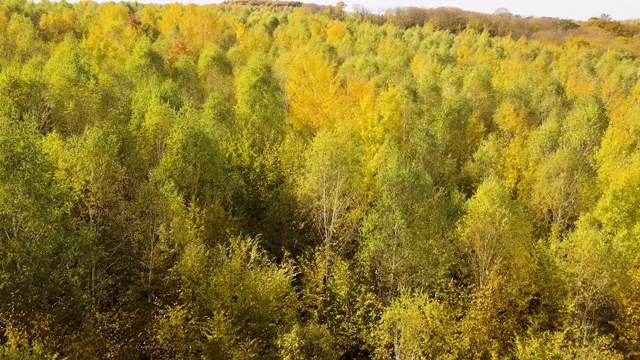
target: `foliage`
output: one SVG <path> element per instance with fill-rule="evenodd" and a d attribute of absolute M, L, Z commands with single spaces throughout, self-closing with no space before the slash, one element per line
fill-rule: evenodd
<path fill-rule="evenodd" d="M 450 8 L 400 8 L 376 15 L 359 6 L 346 13 L 342 2 L 332 6 L 273 1 L 230 1 L 219 5 L 8 1 L 0 2 L 0 358 L 210 359 L 541 359 L 632 359 L 640 355 L 640 150 L 639 30 L 637 21 L 615 21 L 606 16 L 583 22 L 566 19 L 522 18 L 502 10 L 491 16 Z"/>

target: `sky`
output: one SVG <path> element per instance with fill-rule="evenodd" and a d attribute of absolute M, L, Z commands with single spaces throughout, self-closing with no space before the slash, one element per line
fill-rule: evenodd
<path fill-rule="evenodd" d="M 449 6 L 477 12 L 492 13 L 499 8 L 505 8 L 515 15 L 540 17 L 544 16 L 575 19 L 576 20 L 587 20 L 591 17 L 608 14 L 614 19 L 640 19 L 640 0 L 513 0 L 343 0 L 347 5 L 347 9 L 357 4 L 375 12 L 382 12 L 386 9 L 402 6 L 437 7 Z M 323 5 L 333 5 L 340 0 L 300 0 L 304 2 L 312 2 Z M 182 0 L 183 2 L 210 3 L 219 1 L 195 0 Z M 140 2 L 156 2 L 153 0 L 143 0 Z"/>

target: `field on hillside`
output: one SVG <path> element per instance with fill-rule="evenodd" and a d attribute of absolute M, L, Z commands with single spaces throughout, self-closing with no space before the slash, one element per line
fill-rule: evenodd
<path fill-rule="evenodd" d="M 619 359 L 640 357 L 640 23 L 596 17 L 588 21 L 477 14 L 455 9 L 403 8 L 376 15 L 361 8 L 248 0 L 209 6 L 7 0 L 0 2 L 0 358 L 17 359 L 565 359 Z"/>

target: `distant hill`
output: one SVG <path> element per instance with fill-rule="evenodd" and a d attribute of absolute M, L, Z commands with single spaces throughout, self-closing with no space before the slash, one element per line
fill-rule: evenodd
<path fill-rule="evenodd" d="M 344 8 L 364 21 L 372 22 L 378 25 L 391 24 L 406 29 L 417 26 L 431 26 L 436 30 L 446 30 L 456 34 L 468 29 L 481 32 L 486 31 L 492 36 L 510 36 L 515 39 L 523 38 L 551 41 L 559 44 L 571 38 L 578 38 L 598 44 L 607 48 L 618 48 L 623 47 L 636 53 L 640 51 L 640 46 L 636 47 L 631 39 L 640 34 L 640 27 L 637 21 L 621 21 L 613 20 L 605 14 L 585 21 L 548 17 L 525 17 L 511 14 L 507 9 L 501 9 L 492 14 L 481 13 L 453 7 L 428 8 L 420 7 L 398 7 L 383 13 L 373 13 L 364 6 L 354 5 L 347 7 L 342 1 L 333 6 L 320 5 L 310 2 L 267 0 L 227 0 L 222 4 L 258 7 L 268 7 L 274 9 L 304 8 L 309 11 L 315 13 L 340 11 Z"/>
<path fill-rule="evenodd" d="M 229 0 L 222 2 L 225 4 L 232 4 L 250 6 L 262 6 L 277 7 L 275 8 L 282 7 L 299 7 L 303 5 L 303 2 L 293 1 L 288 1 L 266 0 Z"/>

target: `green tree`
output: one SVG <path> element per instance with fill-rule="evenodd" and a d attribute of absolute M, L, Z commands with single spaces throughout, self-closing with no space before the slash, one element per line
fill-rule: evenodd
<path fill-rule="evenodd" d="M 397 148 L 383 147 L 379 155 L 382 169 L 378 170 L 377 188 L 379 192 L 375 203 L 367 212 L 362 222 L 360 250 L 358 255 L 371 278 L 376 292 L 385 305 L 398 296 L 401 288 L 422 289 L 434 292 L 447 283 L 458 259 L 459 250 L 450 235 L 455 223 L 453 212 L 446 207 L 453 207 L 443 193 L 437 190 L 428 175 L 421 173 L 417 166 L 399 154 Z"/>
<path fill-rule="evenodd" d="M 530 299 L 538 293 L 535 275 L 538 271 L 537 259 L 533 255 L 533 245 L 531 236 L 531 228 L 525 212 L 517 202 L 511 199 L 509 191 L 496 179 L 488 178 L 479 187 L 475 195 L 467 202 L 467 214 L 460 220 L 458 234 L 466 249 L 471 265 L 475 285 L 470 306 L 460 324 L 462 332 L 461 342 L 462 352 L 468 352 L 471 357 L 484 358 L 508 354 L 517 334 L 522 332 L 531 304 Z"/>
<path fill-rule="evenodd" d="M 184 339 L 184 341 L 196 340 L 195 346 L 200 347 L 197 351 L 208 358 L 223 359 L 279 358 L 278 341 L 292 330 L 297 318 L 297 296 L 291 285 L 294 273 L 292 265 L 288 263 L 277 265 L 270 261 L 264 251 L 260 249 L 255 241 L 243 239 L 232 239 L 229 244 L 206 250 L 201 243 L 194 242 L 185 249 L 177 269 L 184 285 L 183 299 L 192 311 L 191 316 L 197 327 L 199 333 L 195 339 Z M 170 334 L 159 333 L 156 339 L 166 342 L 180 340 L 180 337 L 163 337 Z M 189 357 L 188 353 L 181 356 Z"/>
<path fill-rule="evenodd" d="M 65 337 L 73 334 L 80 326 L 84 315 L 82 309 L 86 304 L 82 299 L 88 267 L 85 257 L 86 241 L 73 229 L 74 223 L 70 216 L 70 195 L 54 177 L 54 167 L 44 150 L 42 139 L 34 122 L 13 120 L 4 116 L 0 118 L 0 170 L 3 179 L 0 188 L 0 228 L 3 235 L 0 241 L 0 313 L 3 342 L 14 348 L 21 348 L 41 355 L 58 353 L 64 350 Z M 69 318 L 78 319 L 72 322 Z"/>
<path fill-rule="evenodd" d="M 498 264 L 507 267 L 509 274 L 521 281 L 526 279 L 526 272 L 531 266 L 530 250 L 531 246 L 530 232 L 531 230 L 525 213 L 518 203 L 512 200 L 508 190 L 497 180 L 491 177 L 481 184 L 473 198 L 467 203 L 467 213 L 460 221 L 458 232 L 469 254 L 474 270 L 475 285 L 480 289 L 484 286 L 488 276 Z"/>
<path fill-rule="evenodd" d="M 79 41 L 72 36 L 68 36 L 58 44 L 43 69 L 47 86 L 46 98 L 51 110 L 51 126 L 63 135 L 76 135 L 82 133 L 85 127 L 98 120 L 97 115 L 97 109 L 99 98 L 96 91 L 97 79 L 87 55 L 80 47 Z"/>
<path fill-rule="evenodd" d="M 331 257 L 344 251 L 349 244 L 350 240 L 357 230 L 361 216 L 360 202 L 362 201 L 362 168 L 361 147 L 353 144 L 353 139 L 357 136 L 348 128 L 338 128 L 332 131 L 323 132 L 317 135 L 309 150 L 301 178 L 298 185 L 298 195 L 307 208 L 310 220 L 319 236 L 325 257 L 325 276 L 328 282 L 331 272 Z"/>

